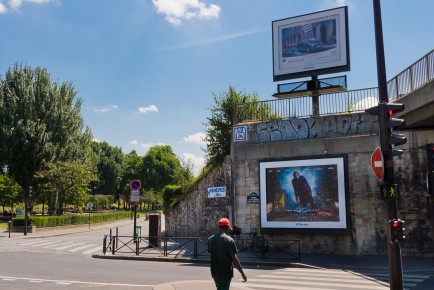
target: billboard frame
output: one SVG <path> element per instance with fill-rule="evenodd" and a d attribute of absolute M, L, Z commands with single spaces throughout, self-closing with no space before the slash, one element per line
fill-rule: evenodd
<path fill-rule="evenodd" d="M 274 21 L 272 23 L 273 77 L 274 82 L 292 79 L 349 71 L 350 67 L 349 35 L 348 28 L 348 10 L 347 6 L 344 6 L 336 8 Z M 316 51 L 309 52 L 309 48 L 302 51 L 298 46 L 302 43 L 310 42 L 311 39 L 320 41 L 320 48 L 316 47 Z"/>
<path fill-rule="evenodd" d="M 347 155 L 334 155 L 332 156 L 312 156 L 294 159 L 283 159 L 259 160 L 260 204 L 260 218 L 261 232 L 265 234 L 349 234 L 350 230 L 348 183 Z M 292 180 L 295 179 L 295 172 L 304 177 L 312 189 L 313 204 L 302 205 L 301 199 L 296 199 L 295 186 Z"/>

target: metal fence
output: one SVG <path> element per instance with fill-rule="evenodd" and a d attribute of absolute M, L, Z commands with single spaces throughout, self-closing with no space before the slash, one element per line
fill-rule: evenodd
<path fill-rule="evenodd" d="M 207 237 L 139 237 L 111 235 L 105 235 L 103 242 L 103 254 L 122 255 L 169 258 L 174 260 L 179 259 L 203 260 L 206 261 L 211 259 L 207 249 Z M 267 240 L 264 238 L 259 239 L 256 246 L 251 246 L 251 238 L 239 238 L 235 241 L 243 243 L 247 246 L 239 247 L 238 256 L 240 260 L 253 260 L 285 262 L 300 262 L 300 240 L 286 240 L 282 239 L 276 240 Z"/>
<path fill-rule="evenodd" d="M 262 122 L 281 119 L 310 117 L 313 115 L 312 100 L 311 96 L 300 96 L 302 97 L 239 104 L 236 106 L 234 116 L 234 124 L 254 122 Z M 320 116 L 328 115 L 345 114 L 361 112 L 368 108 L 378 104 L 379 97 L 378 88 L 363 89 L 324 94 L 320 96 Z M 425 84 L 433 80 L 434 76 L 434 49 L 428 53 L 389 81 L 387 85 L 389 101 L 396 101 L 416 90 Z"/>

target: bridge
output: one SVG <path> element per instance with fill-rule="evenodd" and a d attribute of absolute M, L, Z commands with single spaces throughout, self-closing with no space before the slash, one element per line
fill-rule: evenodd
<path fill-rule="evenodd" d="M 406 129 L 425 127 L 429 127 L 434 125 L 434 49 L 433 49 L 414 63 L 387 82 L 389 101 L 402 103 L 407 107 L 405 111 L 395 115 L 406 120 Z M 272 120 L 296 118 L 307 118 L 313 116 L 312 101 L 311 96 L 305 95 L 300 95 L 299 97 L 249 103 L 241 103 L 236 106 L 234 125 L 238 125 L 250 123 L 266 122 Z M 366 109 L 377 105 L 379 98 L 378 88 L 365 88 L 367 89 L 350 90 L 339 92 L 324 94 L 320 96 L 319 116 L 332 115 L 337 115 L 357 113 L 363 113 Z"/>

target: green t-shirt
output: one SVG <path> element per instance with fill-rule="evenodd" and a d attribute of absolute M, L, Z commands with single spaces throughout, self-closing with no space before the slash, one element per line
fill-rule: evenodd
<path fill-rule="evenodd" d="M 208 239 L 208 251 L 211 255 L 211 273 L 213 278 L 218 279 L 225 279 L 233 277 L 233 267 L 232 260 L 230 254 L 237 254 L 237 249 L 234 240 L 229 236 L 223 233 L 216 233 Z"/>

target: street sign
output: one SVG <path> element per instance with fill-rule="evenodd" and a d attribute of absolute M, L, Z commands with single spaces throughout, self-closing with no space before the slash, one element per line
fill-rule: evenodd
<path fill-rule="evenodd" d="M 134 191 L 140 190 L 141 186 L 141 184 L 139 180 L 132 180 L 130 183 L 130 189 Z"/>
<path fill-rule="evenodd" d="M 382 152 L 380 147 L 377 147 L 374 151 L 371 156 L 371 166 L 376 176 L 379 180 L 379 181 L 383 181 L 384 175 L 384 161 Z"/>
<path fill-rule="evenodd" d="M 138 190 L 132 190 L 131 193 L 130 198 L 130 202 L 134 203 L 138 203 L 140 200 L 140 191 Z"/>

